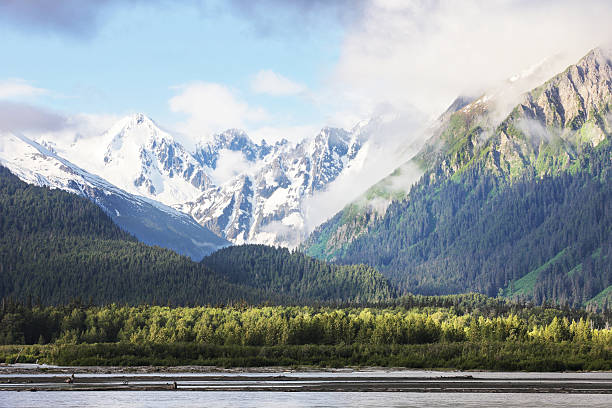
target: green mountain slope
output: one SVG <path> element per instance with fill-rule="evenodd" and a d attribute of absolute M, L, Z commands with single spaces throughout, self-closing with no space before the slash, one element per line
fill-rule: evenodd
<path fill-rule="evenodd" d="M 175 304 L 221 302 L 241 298 L 257 300 L 257 293 L 245 287 L 228 283 L 220 276 L 185 257 L 168 250 L 143 244 L 117 227 L 100 208 L 88 200 L 62 191 L 28 185 L 13 175 L 5 167 L 0 168 L 0 297 L 38 300 L 47 304 L 60 304 L 78 298 L 100 304 L 115 302 L 135 304 L 142 303 Z"/>
<path fill-rule="evenodd" d="M 243 301 L 258 303 L 268 301 L 275 303 L 340 301 L 345 302 L 387 299 L 390 294 L 389 284 L 376 272 L 363 266 L 349 267 L 330 266 L 299 254 L 290 254 L 285 250 L 261 247 L 245 247 L 226 250 L 214 256 L 215 270 L 172 251 L 140 243 L 131 236 L 118 228 L 100 208 L 88 200 L 62 191 L 28 185 L 0 166 L 0 298 L 8 297 L 24 301 L 29 299 L 47 304 L 63 304 L 77 298 L 99 304 L 118 303 L 139 304 L 145 303 L 182 305 L 193 304 L 214 304 Z M 273 262 L 266 265 L 264 275 L 254 266 L 267 261 Z"/>
<path fill-rule="evenodd" d="M 452 113 L 415 160 L 421 160 L 426 171 L 404 200 L 392 202 L 383 215 L 375 216 L 353 228 L 358 234 L 347 234 L 354 209 L 349 207 L 314 232 L 305 245 L 306 253 L 342 263 L 363 262 L 378 268 L 404 290 L 427 294 L 454 293 L 475 290 L 492 295 L 504 293 L 510 296 L 522 296 L 540 302 L 551 300 L 582 305 L 610 285 L 610 234 L 612 226 L 611 186 L 610 105 L 612 101 L 612 64 L 601 50 L 595 49 L 578 63 L 527 94 L 508 116 L 493 128 L 493 111 L 482 98 Z"/>
<path fill-rule="evenodd" d="M 377 271 L 370 267 L 362 265 L 339 266 L 320 261 L 298 252 L 291 252 L 284 248 L 277 248 L 261 245 L 243 245 L 222 249 L 203 259 L 203 264 L 221 274 L 233 283 L 248 282 L 250 286 L 263 291 L 271 296 L 285 296 L 299 303 L 314 299 L 347 300 L 352 299 L 365 302 L 372 302 L 391 299 L 393 291 L 386 279 Z"/>

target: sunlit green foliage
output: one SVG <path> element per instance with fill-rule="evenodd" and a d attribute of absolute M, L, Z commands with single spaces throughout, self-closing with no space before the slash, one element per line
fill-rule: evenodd
<path fill-rule="evenodd" d="M 142 306 L 136 307 L 112 305 L 101 307 L 84 307 L 78 304 L 60 307 L 29 307 L 4 301 L 0 313 L 0 343 L 90 343 L 107 342 L 162 343 L 193 342 L 209 344 L 267 346 L 293 344 L 416 344 L 464 341 L 526 341 L 535 339 L 554 342 L 567 341 L 595 341 L 612 345 L 612 330 L 600 327 L 601 321 L 594 315 L 595 321 L 588 316 L 570 320 L 563 312 L 553 309 L 522 309 L 500 313 L 490 310 L 484 313 L 477 309 L 460 314 L 453 308 L 426 307 L 344 308 L 301 306 L 184 307 Z"/>
<path fill-rule="evenodd" d="M 208 307 L 174 308 L 155 306 L 130 307 L 126 306 L 86 307 L 76 304 L 63 307 L 30 307 L 5 301 L 0 311 L 0 344 L 50 344 L 40 347 L 0 347 L 0 360 L 10 362 L 21 361 L 44 361 L 63 364 L 105 365 L 178 364 L 231 365 L 251 366 L 256 365 L 393 365 L 397 366 L 550 370 L 571 369 L 612 369 L 612 330 L 602 327 L 602 316 L 589 314 L 577 319 L 568 319 L 561 310 L 524 308 L 501 313 L 475 305 L 469 313 L 459 313 L 453 308 L 442 308 L 434 306 L 373 308 L 287 307 Z M 462 303 L 468 299 L 455 299 Z"/>

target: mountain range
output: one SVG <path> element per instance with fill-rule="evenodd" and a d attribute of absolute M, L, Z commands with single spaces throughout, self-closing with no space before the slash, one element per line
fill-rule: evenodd
<path fill-rule="evenodd" d="M 62 158 L 55 152 L 22 135 L 5 134 L 0 137 L 0 163 L 6 166 L 22 180 L 35 185 L 56 188 L 88 198 L 102 208 L 121 228 L 130 233 L 146 244 L 162 246 L 199 260 L 204 256 L 230 243 L 198 224 L 189 216 L 159 202 L 126 191 Z"/>
<path fill-rule="evenodd" d="M 313 197 L 327 190 L 329 185 L 348 172 L 360 172 L 364 162 L 382 143 L 371 135 L 380 132 L 380 120 L 360 124 L 349 131 L 337 128 L 325 128 L 313 137 L 292 144 L 284 139 L 273 144 L 253 142 L 244 131 L 231 129 L 202 140 L 189 152 L 175 136 L 160 128 L 154 121 L 142 114 L 134 114 L 120 120 L 103 134 L 87 137 L 77 134 L 68 139 L 45 137 L 34 140 L 22 135 L 4 134 L 0 137 L 0 162 L 28 182 L 59 188 L 89 197 L 102 206 L 123 228 L 150 243 L 173 249 L 198 259 L 215 249 L 229 244 L 256 243 L 294 247 L 304 238 L 313 222 L 309 218 L 309 206 Z M 155 230 L 161 231 L 161 224 L 169 225 L 178 218 L 182 226 L 171 226 L 169 236 L 150 234 Z M 323 219 L 332 214 L 331 209 L 321 215 L 318 209 L 316 216 Z M 335 211 L 347 202 L 341 201 Z M 194 219 L 201 227 L 194 228 Z M 151 219 L 157 220 L 151 229 Z"/>
<path fill-rule="evenodd" d="M 379 269 L 404 291 L 433 294 L 473 291 L 519 297 L 541 303 L 551 299 L 573 305 L 585 305 L 593 299 L 603 301 L 612 291 L 611 251 L 612 213 L 611 194 L 612 66 L 608 53 L 598 47 L 564 71 L 522 95 L 508 114 L 500 116 L 496 98 L 486 94 L 476 99 L 459 98 L 440 119 L 431 137 L 417 155 L 317 229 L 301 247 L 307 254 L 341 263 L 366 263 Z M 404 168 L 412 166 L 424 173 L 407 191 L 390 190 L 389 186 L 404 178 Z M 385 198 L 387 206 L 381 213 L 372 203 Z"/>
<path fill-rule="evenodd" d="M 117 226 L 105 212 L 86 198 L 57 189 L 26 184 L 4 167 L 0 168 L 0 298 L 35 302 L 41 304 L 66 304 L 79 299 L 94 304 L 160 304 L 167 305 L 251 303 L 273 302 L 277 303 L 362 302 L 387 300 L 394 292 L 380 273 L 366 266 L 336 266 L 285 249 L 262 246 L 245 246 L 224 248 L 198 263 L 171 250 L 143 244 Z"/>
<path fill-rule="evenodd" d="M 142 113 L 125 117 L 101 135 L 35 140 L 12 132 L 0 135 L 0 163 L 26 182 L 76 193 L 98 204 L 120 227 L 146 243 L 169 248 L 197 260 L 231 244 L 266 244 L 297 248 L 310 256 L 339 264 L 365 264 L 380 271 L 397 293 L 444 294 L 476 291 L 492 296 L 506 296 L 541 303 L 551 300 L 576 306 L 605 305 L 612 297 L 612 200 L 612 111 L 612 64 L 608 52 L 597 47 L 575 64 L 545 81 L 546 64 L 535 67 L 476 97 L 459 97 L 426 130 L 405 126 L 405 118 L 380 116 L 358 124 L 353 129 L 325 128 L 312 137 L 297 141 L 255 142 L 243 131 L 233 128 L 200 140 L 191 149 Z M 227 259 L 267 250 L 253 245 L 244 250 L 225 250 L 226 258 L 208 258 L 216 267 L 229 273 L 238 266 Z M 266 254 L 267 259 L 290 257 L 301 266 L 304 261 L 291 252 Z"/>

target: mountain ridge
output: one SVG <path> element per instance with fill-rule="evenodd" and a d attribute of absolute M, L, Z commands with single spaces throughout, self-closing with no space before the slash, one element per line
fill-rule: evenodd
<path fill-rule="evenodd" d="M 46 186 L 63 190 L 89 199 L 102 208 L 120 227 L 129 232 L 145 243 L 169 248 L 197 260 L 229 243 L 198 224 L 188 216 L 158 202 L 131 194 L 117 187 L 98 176 L 86 171 L 46 148 L 22 135 L 2 134 L 0 138 L 0 164 L 4 165 L 26 182 L 39 186 Z"/>
<path fill-rule="evenodd" d="M 50 141 L 48 136 L 40 141 L 58 156 L 68 160 L 92 174 L 96 174 L 126 192 L 156 201 L 190 215 L 198 222 L 218 235 L 235 243 L 264 243 L 294 247 L 306 233 L 307 223 L 306 201 L 328 187 L 354 160 L 362 145 L 367 142 L 367 137 L 358 125 L 353 131 L 326 127 L 312 137 L 293 143 L 283 139 L 273 144 L 262 141 L 256 144 L 243 130 L 229 129 L 196 143 L 194 151 L 188 151 L 175 136 L 159 127 L 154 121 L 143 114 L 134 114 L 122 118 L 99 136 L 75 136 L 72 141 L 60 138 Z M 7 155 L 3 159 L 8 163 L 15 159 Z"/>
<path fill-rule="evenodd" d="M 103 210 L 86 198 L 60 190 L 26 184 L 4 167 L 0 166 L 0 241 L 0 298 L 24 302 L 29 299 L 46 305 L 88 300 L 92 304 L 121 304 L 202 305 L 253 302 L 289 303 L 352 302 L 387 300 L 393 294 L 389 284 L 375 269 L 364 267 L 341 267 L 324 263 L 297 253 L 290 255 L 287 250 L 261 246 L 255 251 L 248 247 L 232 247 L 213 255 L 215 270 L 205 265 L 211 262 L 196 262 L 171 250 L 145 245 L 117 226 Z M 347 285 L 345 277 L 352 283 Z"/>
<path fill-rule="evenodd" d="M 416 158 L 427 156 L 431 161 L 423 176 L 404 199 L 397 201 L 381 216 L 368 217 L 368 212 L 359 212 L 350 206 L 323 225 L 312 235 L 303 247 L 306 253 L 324 259 L 344 262 L 365 262 L 382 270 L 385 274 L 401 280 L 404 290 L 423 290 L 430 295 L 442 290 L 440 277 L 456 272 L 463 255 L 459 252 L 451 256 L 452 245 L 470 225 L 483 217 L 486 205 L 503 195 L 525 207 L 527 214 L 537 214 L 536 202 L 512 192 L 514 187 L 536 192 L 538 188 L 560 188 L 570 202 L 576 202 L 573 210 L 563 206 L 573 217 L 578 216 L 575 209 L 589 205 L 601 208 L 606 187 L 609 182 L 609 156 L 611 84 L 612 73 L 610 60 L 599 49 L 595 49 L 575 64 L 529 92 L 499 125 L 492 123 L 489 107 L 479 99 L 452 113 L 446 123 Z M 494 296 L 498 290 L 506 290 L 523 276 L 551 259 L 568 245 L 569 250 L 563 260 L 567 265 L 576 266 L 582 258 L 586 249 L 576 252 L 575 246 L 554 235 L 569 233 L 564 224 L 550 220 L 548 226 L 553 231 L 551 241 L 560 246 L 548 258 L 538 261 L 540 256 L 553 250 L 542 248 L 540 255 L 531 258 L 540 264 L 527 268 L 525 264 L 488 283 L 485 257 L 469 268 L 468 276 L 454 290 L 478 290 Z M 598 293 L 567 294 L 576 283 L 561 278 L 562 286 L 555 286 L 549 278 L 565 268 L 553 261 L 539 271 L 534 283 L 539 289 L 529 292 L 529 297 L 540 302 L 551 297 L 575 304 L 586 300 L 582 296 L 592 296 Z M 601 254 L 607 254 L 607 241 L 595 231 L 606 230 L 608 221 L 605 204 L 600 213 L 601 221 L 585 217 L 584 224 L 591 223 L 594 235 L 582 237 L 590 252 L 596 250 L 595 243 L 603 244 Z M 522 225 L 537 231 L 541 221 L 537 223 L 508 225 L 483 224 L 488 235 Z M 590 188 L 600 192 L 595 195 L 602 202 L 578 201 L 577 191 Z M 605 290 L 609 272 L 604 266 L 601 272 L 600 290 Z M 501 264 L 488 265 L 491 276 L 506 269 Z M 560 203 L 550 202 L 553 196 L 542 199 L 561 211 Z M 488 245 L 477 239 L 484 247 L 469 249 L 481 253 Z M 606 264 L 606 255 L 597 259 L 599 265 Z M 456 241 L 464 249 L 469 246 L 468 241 Z M 590 160 L 598 164 L 592 169 Z M 557 295 L 551 295 L 554 286 Z M 540 114 L 528 116 L 534 111 Z M 512 209 L 507 208 L 509 218 Z"/>

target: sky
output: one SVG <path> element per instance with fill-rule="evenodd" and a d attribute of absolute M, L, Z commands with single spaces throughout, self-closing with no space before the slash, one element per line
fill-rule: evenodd
<path fill-rule="evenodd" d="M 554 56 L 561 66 L 572 64 L 589 49 L 612 40 L 612 2 L 601 0 L 463 0 L 292 0 L 176 0 L 54 0 L 0 0 L 0 130 L 35 131 L 77 130 L 81 132 L 99 132 L 123 115 L 144 112 L 163 127 L 181 134 L 187 144 L 229 128 L 243 128 L 254 138 L 301 140 L 327 125 L 349 128 L 361 120 L 390 111 L 415 115 L 428 120 L 440 114 L 458 95 L 478 95 L 496 83 Z"/>

